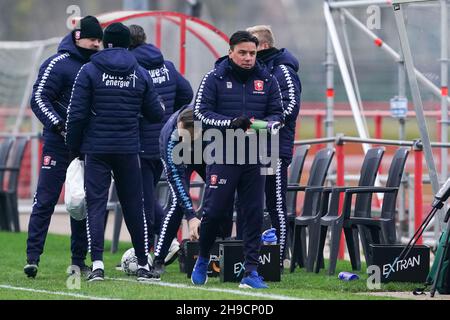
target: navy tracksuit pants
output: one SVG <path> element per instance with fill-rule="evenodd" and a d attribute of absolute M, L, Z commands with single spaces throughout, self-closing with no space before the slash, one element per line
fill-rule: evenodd
<path fill-rule="evenodd" d="M 191 175 L 194 171 L 201 176 L 204 181 L 206 181 L 205 165 L 188 165 L 184 168 L 181 166 L 177 166 L 176 169 L 185 170 L 184 175 L 184 180 L 183 182 L 176 172 L 166 172 L 167 178 L 171 192 L 170 200 L 167 213 L 164 216 L 159 234 L 158 242 L 155 248 L 155 260 L 163 261 L 167 255 L 172 241 L 175 238 L 181 222 L 184 215 L 184 211 L 180 205 L 183 197 L 189 197 L 189 184 Z"/>
<path fill-rule="evenodd" d="M 139 265 L 143 266 L 147 264 L 148 242 L 147 229 L 143 205 L 142 179 L 139 154 L 85 154 L 85 183 L 87 210 L 87 225 L 88 243 L 92 261 L 99 260 L 103 260 L 104 242 L 104 225 L 108 195 L 111 179 L 111 170 L 114 176 L 115 183 L 119 200 L 122 206 L 123 214 L 126 225 L 131 237 L 132 242 Z"/>
<path fill-rule="evenodd" d="M 233 204 L 235 190 L 237 190 L 239 200 L 241 217 L 239 221 L 242 223 L 244 252 L 244 256 L 245 260 L 244 265 L 246 272 L 256 271 L 259 261 L 259 257 L 261 242 L 261 232 L 263 217 L 263 206 L 264 184 L 265 178 L 261 173 L 261 165 L 227 165 L 213 164 L 207 166 L 206 170 L 207 182 L 205 194 L 203 216 L 200 229 L 200 256 L 209 259 L 210 254 L 210 250 L 214 243 L 221 224 L 229 219 L 229 204 Z"/>
<path fill-rule="evenodd" d="M 155 235 L 159 234 L 161 223 L 164 216 L 164 211 L 159 202 L 155 193 L 155 189 L 160 179 L 163 169 L 162 163 L 160 159 L 152 159 L 141 157 L 140 159 L 141 163 L 141 169 L 143 186 L 144 202 L 145 215 L 150 239 L 149 248 L 153 245 Z"/>
<path fill-rule="evenodd" d="M 67 168 L 71 161 L 69 151 L 63 147 L 57 148 L 49 146 L 44 143 L 41 168 L 36 192 L 34 198 L 32 210 L 28 227 L 27 252 L 27 260 L 39 262 L 40 256 L 43 252 L 46 238 L 52 215 L 59 198 L 65 180 Z M 70 217 L 71 233 L 71 242 L 72 264 L 82 266 L 86 257 L 87 251 L 86 220 L 78 221 Z"/>
<path fill-rule="evenodd" d="M 272 227 L 276 228 L 276 233 L 279 245 L 280 245 L 280 266 L 283 266 L 283 262 L 285 253 L 287 234 L 287 214 L 286 209 L 287 176 L 290 160 L 281 158 L 277 160 L 277 165 L 275 174 L 266 176 L 265 190 L 266 206 L 271 219 Z"/>
<path fill-rule="evenodd" d="M 287 217 L 286 198 L 287 186 L 288 170 L 291 160 L 289 159 L 282 158 L 277 160 L 277 164 L 275 174 L 266 176 L 265 187 L 265 194 L 266 208 L 270 216 L 272 227 L 276 229 L 277 241 L 280 246 L 280 265 L 282 268 L 285 255 L 287 232 Z M 242 227 L 242 215 L 240 214 L 241 208 L 240 209 L 239 199 L 236 200 L 237 220 L 237 239 L 242 239 L 243 232 Z"/>

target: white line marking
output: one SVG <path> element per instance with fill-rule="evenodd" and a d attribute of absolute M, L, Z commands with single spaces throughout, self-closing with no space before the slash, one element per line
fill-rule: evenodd
<path fill-rule="evenodd" d="M 255 292 L 250 292 L 242 290 L 226 289 L 207 287 L 192 286 L 183 284 L 175 283 L 171 283 L 159 281 L 152 282 L 142 282 L 145 284 L 158 285 L 158 286 L 178 288 L 190 289 L 197 290 L 213 292 L 229 293 L 244 296 L 248 296 L 261 298 L 265 298 L 277 300 L 304 300 L 299 298 L 288 296 Z M 105 277 L 105 279 L 116 281 L 122 281 L 127 282 L 140 283 L 135 280 L 122 278 L 117 278 Z"/>
<path fill-rule="evenodd" d="M 22 291 L 26 291 L 36 293 L 43 293 L 53 295 L 57 295 L 73 297 L 94 300 L 119 300 L 117 299 L 108 298 L 102 297 L 91 296 L 80 294 L 70 293 L 66 292 L 52 291 L 37 289 L 28 288 L 22 287 L 18 287 L 7 285 L 0 285 L 0 288 L 12 290 Z"/>

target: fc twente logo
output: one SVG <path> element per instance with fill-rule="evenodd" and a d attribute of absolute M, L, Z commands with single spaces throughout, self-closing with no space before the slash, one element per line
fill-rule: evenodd
<path fill-rule="evenodd" d="M 264 89 L 264 82 L 261 80 L 255 80 L 254 83 L 254 90 L 257 91 L 263 91 Z"/>
<path fill-rule="evenodd" d="M 47 166 L 50 165 L 51 160 L 51 156 L 44 156 L 43 161 L 43 165 Z"/>

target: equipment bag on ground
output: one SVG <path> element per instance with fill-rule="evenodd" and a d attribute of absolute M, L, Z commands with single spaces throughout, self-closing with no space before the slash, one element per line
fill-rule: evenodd
<path fill-rule="evenodd" d="M 70 163 L 67 171 L 65 183 L 65 194 L 64 199 L 67 211 L 70 213 L 71 217 L 78 221 L 82 220 L 86 218 L 85 200 L 84 179 L 84 162 L 76 158 Z"/>

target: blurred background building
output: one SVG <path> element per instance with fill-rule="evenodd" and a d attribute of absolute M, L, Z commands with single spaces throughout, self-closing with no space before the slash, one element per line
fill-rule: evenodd
<path fill-rule="evenodd" d="M 81 15 L 94 15 L 124 9 L 168 10 L 192 14 L 198 14 L 200 18 L 210 23 L 229 35 L 235 31 L 256 24 L 268 24 L 272 26 L 276 36 L 276 46 L 289 48 L 301 61 L 301 75 L 304 87 L 303 101 L 324 101 L 325 73 L 324 63 L 325 57 L 326 31 L 322 7 L 323 2 L 315 0 L 230 0 L 224 1 L 210 0 L 192 1 L 174 0 L 150 0 L 146 1 L 120 0 L 1 0 L 0 5 L 0 41 L 21 41 L 38 40 L 62 36 L 68 32 L 66 21 L 73 12 L 66 12 L 70 5 L 79 6 Z M 348 25 L 348 31 L 356 69 L 361 86 L 361 94 L 364 101 L 387 101 L 396 94 L 397 69 L 395 63 L 376 50 L 369 39 L 359 31 Z M 439 85 L 439 8 L 425 10 L 421 7 L 410 7 L 407 12 L 411 44 L 418 68 L 435 84 Z M 380 30 L 373 30 L 396 50 L 399 49 L 393 14 L 390 8 L 381 9 L 381 18 Z M 345 101 L 346 97 L 339 76 L 336 76 L 336 101 Z M 363 23 L 371 17 L 366 7 L 351 10 Z M 433 98 L 425 96 L 424 101 Z"/>

